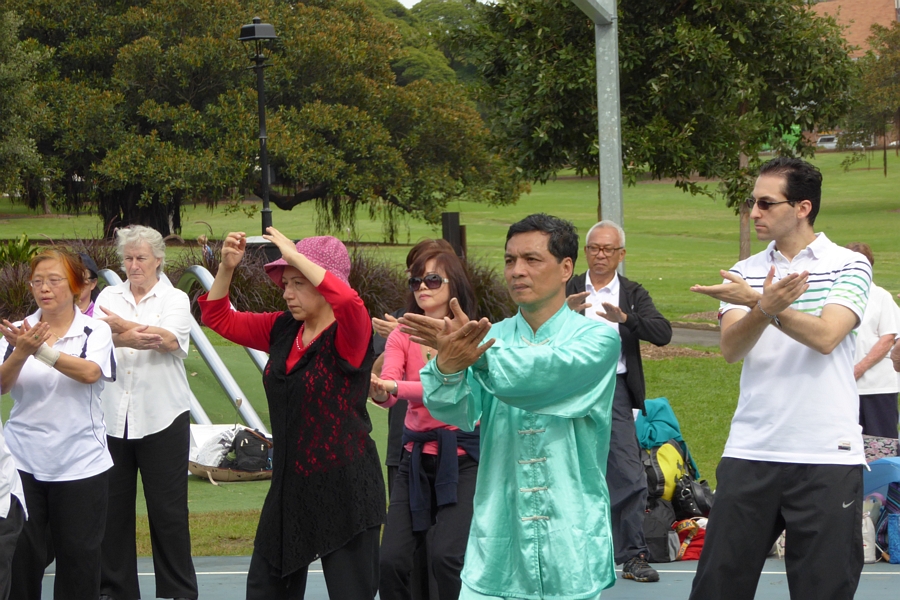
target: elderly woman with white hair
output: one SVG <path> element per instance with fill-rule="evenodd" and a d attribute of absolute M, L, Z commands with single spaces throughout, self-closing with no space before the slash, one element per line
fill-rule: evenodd
<path fill-rule="evenodd" d="M 197 599 L 198 591 L 192 558 L 188 514 L 187 474 L 190 439 L 190 391 L 183 364 L 189 348 L 190 303 L 186 294 L 160 279 L 165 259 L 165 245 L 161 235 L 149 227 L 135 226 L 117 231 L 118 251 L 128 280 L 120 284 L 106 287 L 96 299 L 94 316 L 106 321 L 112 330 L 118 368 L 116 381 L 105 388 L 101 396 L 107 429 L 108 444 L 114 463 L 109 476 L 109 503 L 106 532 L 102 547 L 101 599 L 134 600 L 141 597 L 137 571 L 135 528 L 136 477 L 140 470 L 148 512 L 156 585 L 156 597 Z"/>

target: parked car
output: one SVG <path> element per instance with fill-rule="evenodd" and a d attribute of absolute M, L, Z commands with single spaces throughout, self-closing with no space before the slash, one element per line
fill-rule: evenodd
<path fill-rule="evenodd" d="M 837 136 L 833 135 L 823 135 L 818 138 L 816 145 L 819 148 L 833 150 L 837 148 Z"/>

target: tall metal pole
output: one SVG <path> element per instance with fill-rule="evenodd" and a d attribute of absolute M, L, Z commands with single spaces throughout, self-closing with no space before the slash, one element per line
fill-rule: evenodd
<path fill-rule="evenodd" d="M 617 0 L 572 0 L 595 24 L 598 123 L 600 211 L 603 219 L 613 221 L 624 227 L 622 162 L 619 72 L 617 30 Z M 624 274 L 624 260 L 620 265 L 620 273 Z"/>
<path fill-rule="evenodd" d="M 256 56 L 254 57 L 257 80 L 259 127 L 260 161 L 263 208 L 261 212 L 262 218 L 262 235 L 267 234 L 267 228 L 272 226 L 272 212 L 269 205 L 269 188 L 270 184 L 267 148 L 266 116 L 265 105 L 264 80 L 265 56 L 261 53 L 262 49 L 261 42 L 256 40 Z"/>

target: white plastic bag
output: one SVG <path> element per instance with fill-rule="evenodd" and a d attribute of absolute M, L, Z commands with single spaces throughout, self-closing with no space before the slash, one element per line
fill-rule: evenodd
<path fill-rule="evenodd" d="M 220 466 L 223 460 L 230 450 L 231 450 L 236 433 L 235 429 L 231 428 L 223 431 L 211 437 L 199 448 L 195 461 L 199 464 L 205 466 L 216 467 Z"/>
<path fill-rule="evenodd" d="M 862 534 L 863 540 L 864 562 L 869 565 L 877 562 L 878 553 L 876 549 L 876 537 L 875 528 L 869 512 L 864 512 L 862 520 Z"/>

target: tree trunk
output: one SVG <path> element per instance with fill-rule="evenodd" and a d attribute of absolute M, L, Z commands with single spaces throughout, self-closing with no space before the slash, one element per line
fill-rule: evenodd
<path fill-rule="evenodd" d="M 739 205 L 739 225 L 740 229 L 739 246 L 739 260 L 743 260 L 749 258 L 751 251 L 750 226 L 750 209 L 742 201 Z M 742 169 L 747 167 L 749 163 L 749 157 L 742 152 L 739 156 L 739 165 Z"/>
<path fill-rule="evenodd" d="M 181 199 L 177 197 L 168 203 L 161 203 L 155 196 L 149 204 L 140 204 L 143 189 L 139 186 L 128 186 L 122 190 L 101 195 L 98 201 L 98 208 L 104 223 L 104 231 L 107 238 L 112 238 L 116 229 L 133 225 L 142 225 L 153 228 L 164 237 L 180 233 L 181 226 L 180 217 L 180 211 Z"/>

